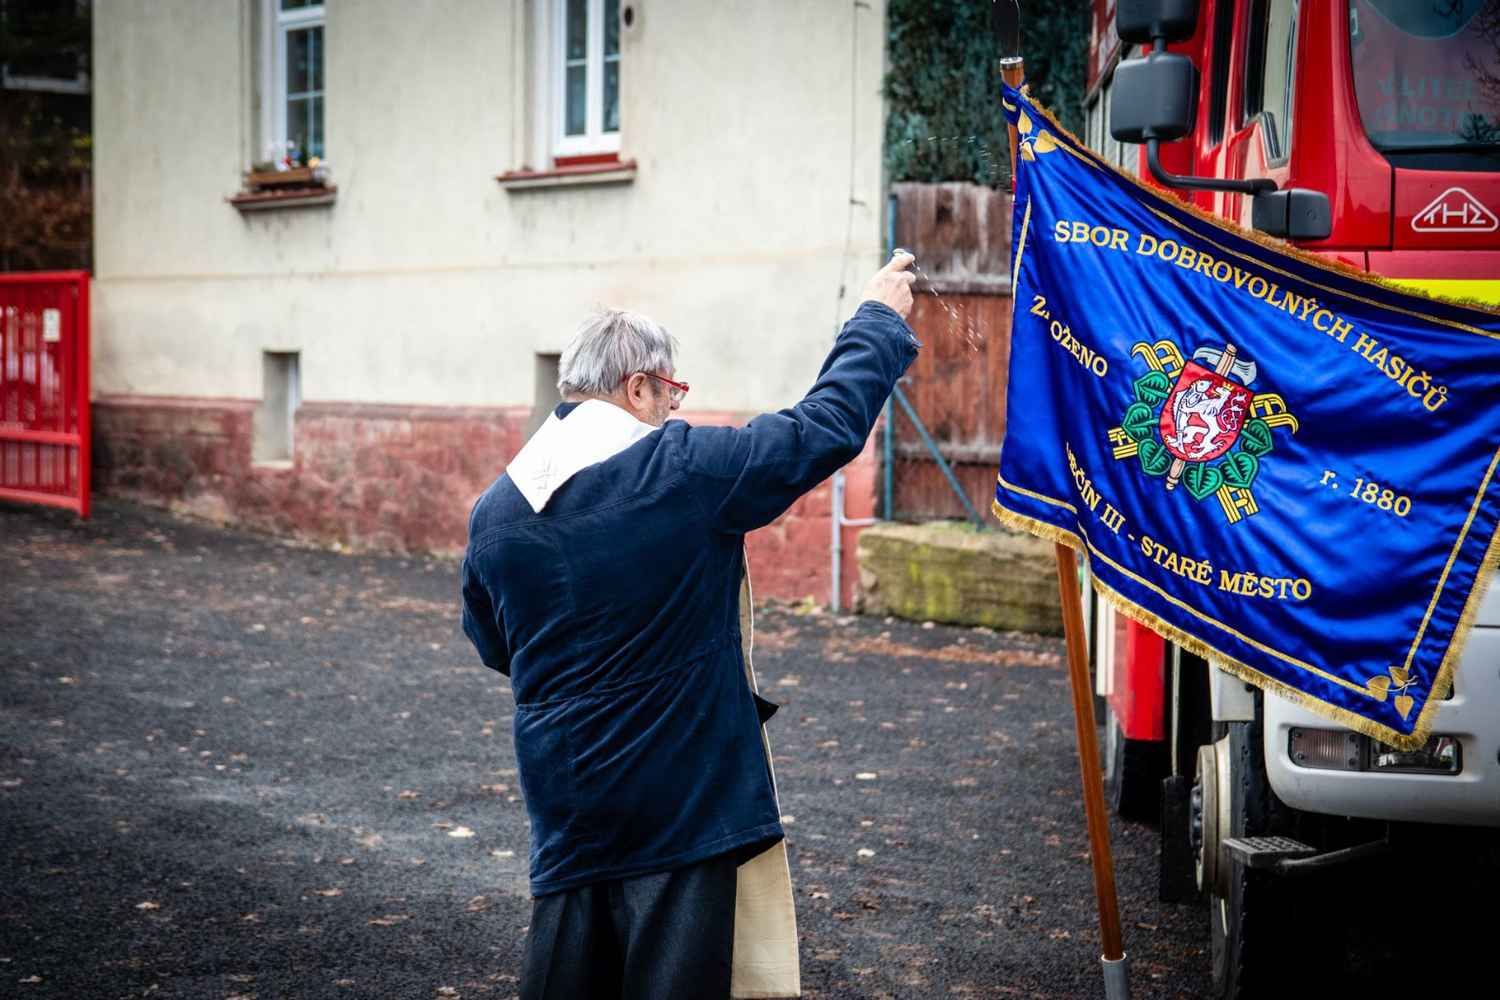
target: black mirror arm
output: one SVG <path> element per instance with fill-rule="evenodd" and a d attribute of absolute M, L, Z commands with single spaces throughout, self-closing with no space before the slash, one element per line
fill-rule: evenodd
<path fill-rule="evenodd" d="M 1159 154 L 1160 139 L 1147 139 L 1147 162 L 1151 174 L 1159 183 L 1172 188 L 1220 191 L 1233 193 L 1256 194 L 1277 190 L 1276 182 L 1268 178 L 1238 179 L 1217 179 L 1175 175 L 1165 170 L 1160 163 Z"/>

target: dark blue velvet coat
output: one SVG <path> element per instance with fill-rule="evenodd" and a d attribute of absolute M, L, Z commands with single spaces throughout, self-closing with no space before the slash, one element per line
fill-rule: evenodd
<path fill-rule="evenodd" d="M 737 612 L 745 533 L 770 523 L 802 495 L 859 454 L 892 387 L 916 356 L 917 342 L 899 315 L 883 305 L 865 302 L 845 325 L 808 396 L 791 409 L 757 417 L 743 427 L 695 427 L 675 419 L 604 462 L 582 470 L 559 489 L 541 513 L 535 513 L 504 474 L 474 504 L 462 572 L 463 627 L 485 664 L 511 677 L 516 705 L 514 735 L 521 787 L 531 820 L 531 890 L 537 897 L 601 880 L 666 870 L 732 851 L 747 859 L 783 836 L 760 731 L 761 715 L 746 679 Z"/>

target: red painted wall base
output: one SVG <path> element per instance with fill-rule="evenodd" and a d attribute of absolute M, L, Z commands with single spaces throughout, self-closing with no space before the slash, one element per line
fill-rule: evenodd
<path fill-rule="evenodd" d="M 297 410 L 293 462 L 257 465 L 251 461 L 255 400 L 189 397 L 113 396 L 94 400 L 94 470 L 96 491 L 216 521 L 355 550 L 457 552 L 463 548 L 470 505 L 520 449 L 531 408 L 436 407 L 306 402 Z M 831 573 L 831 484 L 825 481 L 776 522 L 748 537 L 756 598 L 829 601 Z M 877 464 L 872 442 L 847 469 L 846 518 L 869 517 L 874 511 Z M 848 607 L 858 578 L 855 543 L 859 529 L 845 528 L 842 602 Z M 741 422 L 743 414 L 692 413 L 692 423 L 720 425 Z"/>

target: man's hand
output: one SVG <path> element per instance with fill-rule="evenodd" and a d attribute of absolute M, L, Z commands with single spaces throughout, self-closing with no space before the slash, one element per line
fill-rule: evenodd
<path fill-rule="evenodd" d="M 867 284 L 861 301 L 874 301 L 882 303 L 893 309 L 905 320 L 913 306 L 912 284 L 916 276 L 907 269 L 914 262 L 914 256 L 903 250 L 897 250 L 889 263 L 876 273 Z"/>

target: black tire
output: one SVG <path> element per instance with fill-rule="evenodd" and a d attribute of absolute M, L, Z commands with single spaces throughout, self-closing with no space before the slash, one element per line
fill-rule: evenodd
<path fill-rule="evenodd" d="M 1176 703 L 1174 707 L 1169 686 L 1167 693 L 1168 733 L 1175 729 L 1177 736 L 1177 773 L 1191 777 L 1195 770 L 1198 748 L 1215 740 L 1214 725 L 1211 719 L 1211 701 L 1209 691 L 1209 669 L 1205 660 L 1185 650 L 1181 650 Z"/>
<path fill-rule="evenodd" d="M 1110 805 L 1115 814 L 1126 820 L 1156 825 L 1160 822 L 1162 781 L 1168 774 L 1167 762 L 1168 752 L 1164 741 L 1126 740 L 1113 709 L 1107 706 L 1105 714 L 1105 775 Z"/>
<path fill-rule="evenodd" d="M 1317 918 L 1317 888 L 1305 879 L 1281 877 L 1264 870 L 1253 870 L 1226 858 L 1229 867 L 1227 899 L 1208 893 L 1211 930 L 1213 996 L 1222 1000 L 1249 1000 L 1286 995 L 1288 971 L 1295 970 L 1300 988 L 1311 988 L 1341 965 L 1342 941 L 1329 941 L 1330 924 Z M 1260 721 L 1227 724 L 1231 759 L 1230 828 L 1227 836 L 1290 835 L 1294 814 L 1273 794 L 1265 773 Z"/>
<path fill-rule="evenodd" d="M 1159 897 L 1162 902 L 1201 904 L 1205 897 L 1197 886 L 1197 849 L 1193 841 L 1192 792 L 1199 748 L 1214 741 L 1206 661 L 1189 652 L 1168 644 L 1167 674 L 1176 685 L 1175 696 L 1171 682 L 1167 686 L 1164 713 L 1168 738 L 1164 751 L 1170 763 L 1175 743 L 1175 776 L 1163 779 L 1161 793 L 1162 813 L 1159 837 Z"/>

